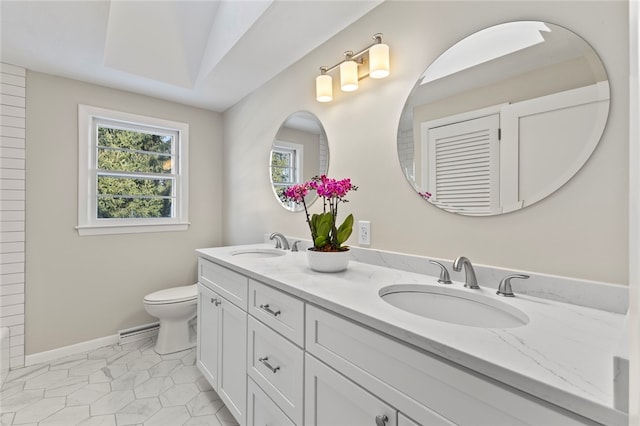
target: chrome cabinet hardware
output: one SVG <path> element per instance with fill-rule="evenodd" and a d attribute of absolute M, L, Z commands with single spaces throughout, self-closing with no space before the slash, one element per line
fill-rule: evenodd
<path fill-rule="evenodd" d="M 528 279 L 529 277 L 528 275 L 520 274 L 514 274 L 504 277 L 500 282 L 499 287 L 496 294 L 505 297 L 513 297 L 515 296 L 512 290 L 511 280 L 515 278 L 524 279 Z"/>
<path fill-rule="evenodd" d="M 438 282 L 444 284 L 452 284 L 449 273 L 446 267 L 441 263 L 430 259 L 430 263 L 437 265 L 441 268 L 439 277 Z"/>
<path fill-rule="evenodd" d="M 281 368 L 278 366 L 274 367 L 269 364 L 268 359 L 270 358 L 266 357 L 262 357 L 257 360 L 260 362 L 264 365 L 271 371 L 275 374 Z"/>
<path fill-rule="evenodd" d="M 386 426 L 387 423 L 389 419 L 388 418 L 386 415 L 377 415 L 375 418 L 376 426 Z"/>
<path fill-rule="evenodd" d="M 265 305 L 260 305 L 260 308 L 267 312 L 275 317 L 276 317 L 281 314 L 281 312 L 280 310 L 274 311 L 271 309 L 269 304 L 263 304 Z"/>

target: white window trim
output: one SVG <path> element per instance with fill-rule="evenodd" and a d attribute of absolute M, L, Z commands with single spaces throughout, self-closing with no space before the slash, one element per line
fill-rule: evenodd
<path fill-rule="evenodd" d="M 78 109 L 78 149 L 78 224 L 76 228 L 80 236 L 89 235 L 97 235 L 187 230 L 189 225 L 188 216 L 188 156 L 189 124 L 79 104 Z M 94 166 L 95 162 L 95 137 L 92 133 L 94 119 L 103 119 L 123 122 L 124 123 L 158 128 L 160 130 L 177 132 L 179 136 L 176 145 L 178 175 L 176 179 L 176 196 L 175 217 L 169 218 L 104 219 L 97 219 L 95 206 L 97 194 L 97 171 Z"/>
<path fill-rule="evenodd" d="M 302 183 L 303 171 L 304 145 L 296 143 L 285 141 L 279 140 L 274 141 L 272 149 L 275 148 L 289 149 L 295 152 L 295 165 L 296 175 L 293 184 L 298 183 Z"/>

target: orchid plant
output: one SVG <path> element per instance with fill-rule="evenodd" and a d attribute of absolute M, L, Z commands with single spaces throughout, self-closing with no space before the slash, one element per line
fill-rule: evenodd
<path fill-rule="evenodd" d="M 303 205 L 314 246 L 315 251 L 343 251 L 349 249 L 341 245 L 351 236 L 354 220 L 353 215 L 349 214 L 341 225 L 337 226 L 338 205 L 347 202 L 346 196 L 348 192 L 357 190 L 356 186 L 352 185 L 349 178 L 338 180 L 323 176 L 317 176 L 302 184 L 295 184 L 285 190 L 282 195 L 283 201 L 291 201 Z M 309 192 L 314 190 L 323 201 L 323 213 L 309 215 L 305 199 Z"/>

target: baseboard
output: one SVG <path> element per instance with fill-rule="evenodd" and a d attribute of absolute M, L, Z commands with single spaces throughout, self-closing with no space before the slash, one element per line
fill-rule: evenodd
<path fill-rule="evenodd" d="M 152 323 L 146 324 L 143 325 L 119 331 L 119 344 L 122 345 L 136 341 L 145 339 L 152 338 L 158 335 L 159 329 L 159 322 Z"/>
<path fill-rule="evenodd" d="M 89 351 L 103 347 L 119 343 L 119 334 L 114 335 L 103 337 L 80 343 L 62 347 L 25 356 L 25 366 L 29 366 L 52 361 L 68 356 L 77 354 Z"/>

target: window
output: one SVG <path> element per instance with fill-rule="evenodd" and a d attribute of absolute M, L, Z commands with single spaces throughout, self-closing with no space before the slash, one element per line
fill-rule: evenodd
<path fill-rule="evenodd" d="M 270 169 L 273 188 L 279 198 L 284 190 L 296 183 L 301 183 L 302 177 L 302 168 L 301 164 L 303 157 L 303 145 L 280 141 L 276 141 L 273 146 L 271 152 L 271 165 Z"/>
<path fill-rule="evenodd" d="M 79 104 L 79 215 L 78 232 L 82 235 L 186 230 L 188 225 L 188 177 L 186 168 L 188 148 L 188 125 L 186 124 L 103 109 Z"/>

